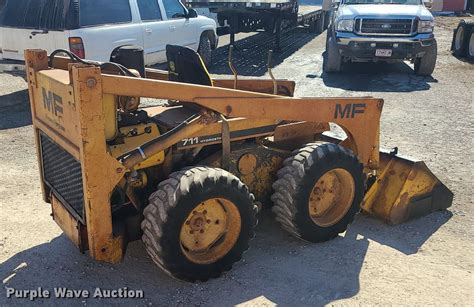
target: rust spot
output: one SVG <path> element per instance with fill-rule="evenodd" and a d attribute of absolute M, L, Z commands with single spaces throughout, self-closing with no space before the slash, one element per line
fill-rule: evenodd
<path fill-rule="evenodd" d="M 384 103 L 384 101 L 383 100 L 379 100 L 378 104 L 377 105 L 379 110 L 382 110 Z"/>
<path fill-rule="evenodd" d="M 402 180 L 406 180 L 407 176 L 407 173 L 405 172 L 401 172 L 399 175 L 400 179 Z"/>
<path fill-rule="evenodd" d="M 404 206 L 405 205 L 408 203 L 408 199 L 409 195 L 408 192 L 405 192 L 400 198 L 400 205 Z"/>
<path fill-rule="evenodd" d="M 416 170 L 412 170 L 412 171 L 409 175 L 408 179 L 410 180 L 414 180 L 416 177 L 418 173 Z"/>
<path fill-rule="evenodd" d="M 90 88 L 94 88 L 96 86 L 97 82 L 94 78 L 91 78 L 87 80 L 86 83 L 87 87 Z"/>

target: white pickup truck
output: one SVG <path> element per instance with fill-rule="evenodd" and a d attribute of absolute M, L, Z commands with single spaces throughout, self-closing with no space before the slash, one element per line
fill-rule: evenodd
<path fill-rule="evenodd" d="M 433 33 L 434 27 L 434 19 L 428 8 L 431 4 L 431 0 L 324 0 L 333 2 L 332 6 L 334 11 L 330 25 L 327 32 L 326 55 L 324 66 L 326 72 L 339 72 L 343 62 L 351 61 L 356 62 L 379 61 L 391 62 L 405 60 L 411 60 L 414 64 L 415 73 L 419 75 L 431 75 L 435 68 L 437 56 L 437 43 Z"/>
<path fill-rule="evenodd" d="M 139 46 L 144 49 L 146 66 L 166 62 L 166 44 L 187 46 L 199 52 L 205 63 L 209 64 L 212 50 L 217 47 L 218 39 L 216 32 L 216 22 L 208 17 L 200 16 L 192 9 L 188 10 L 179 0 L 51 0 L 47 1 L 7 0 L 0 16 L 0 60 L 23 60 L 23 50 L 30 48 L 45 49 L 49 52 L 59 49 L 68 49 L 80 57 L 103 62 L 110 61 L 113 51 L 120 47 L 130 45 Z"/>

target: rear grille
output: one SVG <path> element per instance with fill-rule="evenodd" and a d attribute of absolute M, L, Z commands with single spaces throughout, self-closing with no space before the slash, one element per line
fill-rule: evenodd
<path fill-rule="evenodd" d="M 41 153 L 44 179 L 46 184 L 51 188 L 53 192 L 69 210 L 74 216 L 84 223 L 84 209 L 83 186 L 81 164 L 70 154 L 51 140 L 51 139 L 44 134 L 40 132 Z"/>
<path fill-rule="evenodd" d="M 356 21 L 356 30 L 358 33 L 365 34 L 393 35 L 410 35 L 416 32 L 417 27 L 417 23 L 416 19 L 386 19 L 364 18 L 358 18 Z"/>

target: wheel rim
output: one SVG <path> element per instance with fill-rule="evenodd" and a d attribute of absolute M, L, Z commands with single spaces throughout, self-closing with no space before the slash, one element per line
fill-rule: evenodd
<path fill-rule="evenodd" d="M 237 241 L 241 228 L 241 217 L 237 207 L 234 203 L 226 199 L 220 198 L 214 198 L 204 201 L 193 209 L 186 219 L 181 228 L 180 235 L 180 239 L 182 250 L 185 255 L 190 261 L 200 264 L 207 264 L 215 262 L 223 257 L 230 251 Z"/>
<path fill-rule="evenodd" d="M 351 207 L 355 194 L 355 183 L 351 174 L 346 169 L 337 168 L 327 172 L 320 177 L 313 187 L 309 200 L 309 213 L 311 218 L 314 223 L 322 227 L 326 227 L 334 225 L 342 219 Z"/>
<path fill-rule="evenodd" d="M 464 34 L 464 28 L 462 27 L 460 27 L 457 32 L 456 35 L 455 44 L 455 48 L 456 50 L 460 50 L 462 47 L 462 42 Z"/>
<path fill-rule="evenodd" d="M 469 47 L 469 54 L 470 56 L 474 56 L 474 33 L 472 33 L 470 38 Z"/>

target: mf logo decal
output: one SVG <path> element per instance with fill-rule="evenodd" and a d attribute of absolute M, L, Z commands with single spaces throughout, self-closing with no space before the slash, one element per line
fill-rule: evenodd
<path fill-rule="evenodd" d="M 50 91 L 48 91 L 44 88 L 42 88 L 43 104 L 44 109 L 48 112 L 46 113 L 53 116 L 46 116 L 49 122 L 51 122 L 58 129 L 65 131 L 65 127 L 60 124 L 62 118 L 64 110 L 62 97 Z"/>
<path fill-rule="evenodd" d="M 62 116 L 63 112 L 63 104 L 61 96 L 59 96 L 55 94 L 50 91 L 46 91 L 46 89 L 42 87 L 43 100 L 43 104 L 45 109 L 49 111 L 52 114 L 58 117 Z"/>
<path fill-rule="evenodd" d="M 354 118 L 357 114 L 361 114 L 365 113 L 366 105 L 365 103 L 355 103 L 353 104 L 349 103 L 351 104 L 346 104 L 344 105 L 340 104 L 336 104 L 336 106 L 334 116 L 335 119 L 340 118 Z"/>

